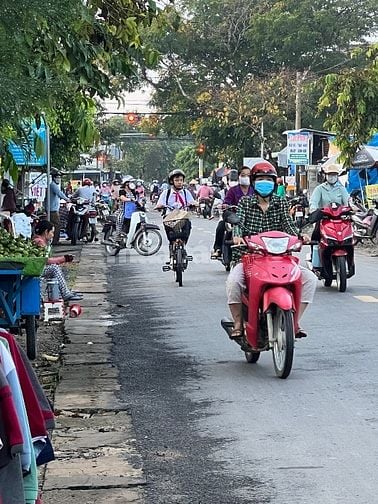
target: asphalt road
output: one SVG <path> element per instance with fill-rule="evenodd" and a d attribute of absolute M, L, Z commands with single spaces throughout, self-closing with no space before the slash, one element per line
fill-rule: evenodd
<path fill-rule="evenodd" d="M 276 504 L 378 504 L 378 344 L 378 259 L 358 253 L 356 276 L 349 281 L 347 293 L 339 293 L 336 288 L 326 289 L 319 283 L 315 302 L 306 313 L 302 325 L 309 333 L 309 337 L 297 342 L 293 371 L 286 381 L 275 377 L 271 353 L 265 352 L 257 364 L 248 364 L 239 348 L 227 338 L 220 326 L 220 319 L 228 314 L 224 288 L 226 273 L 219 262 L 210 261 L 209 254 L 216 222 L 193 217 L 193 230 L 188 250 L 195 257 L 184 276 L 184 287 L 178 288 L 172 273 L 162 273 L 161 266 L 167 255 L 167 246 L 156 256 L 147 258 L 123 251 L 117 260 L 109 259 L 109 278 L 114 306 L 114 359 L 121 372 L 123 398 L 129 404 L 148 481 L 146 503 L 151 504 L 271 503 Z"/>

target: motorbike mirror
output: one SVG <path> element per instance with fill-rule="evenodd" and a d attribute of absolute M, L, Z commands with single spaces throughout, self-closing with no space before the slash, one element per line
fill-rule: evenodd
<path fill-rule="evenodd" d="M 219 193 L 215 192 L 213 195 L 215 199 L 221 199 L 221 195 L 220 197 Z"/>

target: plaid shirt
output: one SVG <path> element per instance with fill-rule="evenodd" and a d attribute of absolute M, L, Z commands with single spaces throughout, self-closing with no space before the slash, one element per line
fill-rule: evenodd
<path fill-rule="evenodd" d="M 293 220 L 289 214 L 287 201 L 281 197 L 273 194 L 270 199 L 270 204 L 265 214 L 258 204 L 258 200 L 256 195 L 249 197 L 242 197 L 239 203 L 237 213 L 240 219 L 240 223 L 233 228 L 233 236 L 237 236 L 241 237 L 269 231 L 282 231 L 294 236 L 298 235 L 299 231 L 296 227 Z M 233 260 L 236 261 L 240 260 L 241 255 L 246 252 L 239 249 L 234 249 L 233 254 Z"/>

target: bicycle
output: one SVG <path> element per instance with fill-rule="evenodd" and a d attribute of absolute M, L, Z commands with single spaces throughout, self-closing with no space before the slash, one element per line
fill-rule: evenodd
<path fill-rule="evenodd" d="M 170 260 L 168 264 L 163 265 L 162 269 L 166 272 L 172 270 L 175 274 L 175 280 L 181 288 L 183 284 L 183 273 L 187 268 L 189 262 L 193 260 L 192 256 L 188 255 L 185 247 L 188 236 L 187 224 L 188 218 L 186 217 L 174 218 L 177 216 L 173 213 L 168 214 L 169 218 L 164 220 L 164 225 L 167 230 L 167 235 L 170 242 L 169 248 L 170 252 Z M 182 210 L 177 211 L 182 213 Z"/>

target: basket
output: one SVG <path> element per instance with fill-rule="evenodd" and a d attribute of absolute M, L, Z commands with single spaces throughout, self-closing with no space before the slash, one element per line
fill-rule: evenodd
<path fill-rule="evenodd" d="M 47 261 L 47 257 L 30 257 L 26 258 L 21 256 L 18 257 L 4 257 L 0 259 L 0 269 L 5 269 L 22 270 L 22 274 L 25 276 L 34 276 L 38 277 L 42 274 Z"/>
<path fill-rule="evenodd" d="M 169 228 L 173 230 L 171 231 L 179 232 L 182 230 L 186 223 L 186 221 L 189 219 L 177 219 L 179 220 L 174 220 L 164 221 L 164 226 L 168 227 Z"/>

